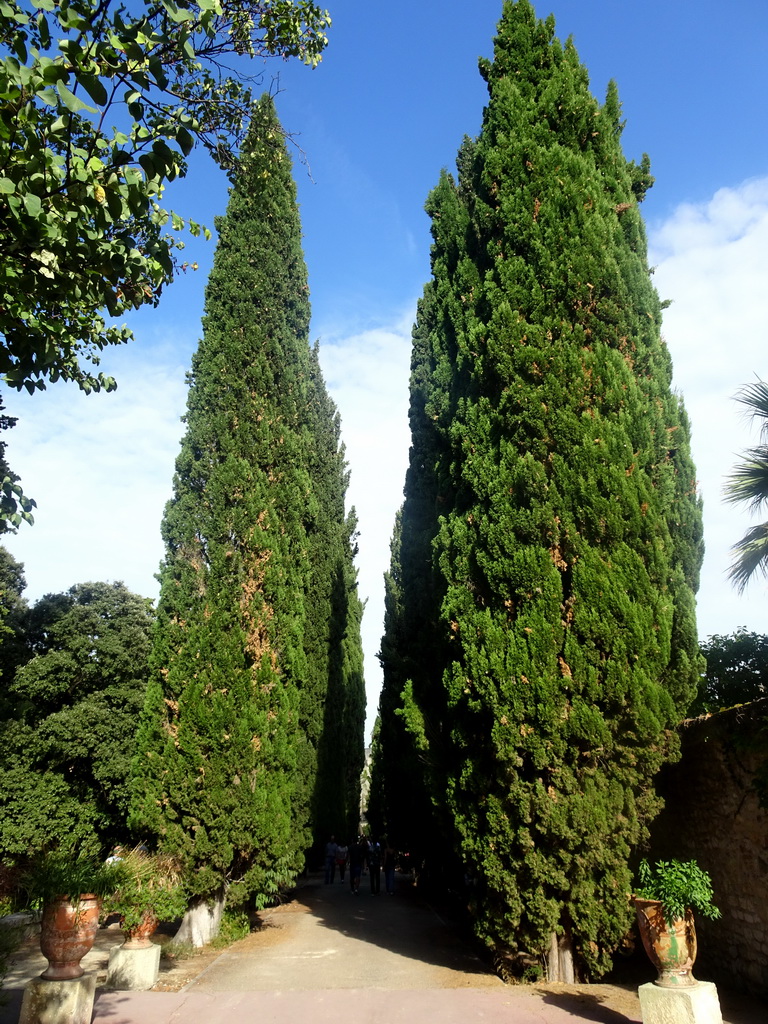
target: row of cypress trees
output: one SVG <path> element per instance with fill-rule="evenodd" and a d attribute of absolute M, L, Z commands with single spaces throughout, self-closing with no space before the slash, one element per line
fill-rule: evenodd
<path fill-rule="evenodd" d="M 479 137 L 465 140 L 457 158 L 457 177 L 444 172 L 426 204 L 432 223 L 432 277 L 424 289 L 413 333 L 410 414 L 412 438 L 403 505 L 393 538 L 381 659 L 384 671 L 371 809 L 378 821 L 410 848 L 425 875 L 464 889 L 476 935 L 491 948 L 508 950 L 518 970 L 547 961 L 551 978 L 575 971 L 600 975 L 629 925 L 630 863 L 658 809 L 652 777 L 677 751 L 675 728 L 695 692 L 699 668 L 694 597 L 702 555 L 701 513 L 684 409 L 671 387 L 671 362 L 660 332 L 662 305 L 652 284 L 639 205 L 652 181 L 647 157 L 637 166 L 622 155 L 620 106 L 614 84 L 599 105 L 571 41 L 560 45 L 551 18 L 540 22 L 528 0 L 506 0 L 491 61 L 479 62 L 489 93 Z"/>
<path fill-rule="evenodd" d="M 444 172 L 427 202 L 433 233 L 432 270 L 414 326 L 410 410 L 412 442 L 403 506 L 395 527 L 381 658 L 384 670 L 370 811 L 374 823 L 411 848 L 424 874 L 465 888 L 476 935 L 491 948 L 509 950 L 518 965 L 563 962 L 595 975 L 603 971 L 628 925 L 629 866 L 658 807 L 652 776 L 676 752 L 675 727 L 694 692 L 699 669 L 693 604 L 702 554 L 701 517 L 685 413 L 671 386 L 671 364 L 660 334 L 662 306 L 651 282 L 639 205 L 652 182 L 647 157 L 637 166 L 622 155 L 620 106 L 614 85 L 599 105 L 572 44 L 560 45 L 551 18 L 541 23 L 528 0 L 506 0 L 491 61 L 480 62 L 490 95 L 479 138 L 464 140 L 454 176 Z M 337 416 L 308 340 L 309 301 L 293 178 L 273 104 L 260 101 L 229 203 L 206 295 L 203 339 L 193 361 L 184 438 L 162 530 L 166 546 L 152 677 L 140 730 L 132 824 L 186 861 L 198 897 L 268 895 L 293 878 L 308 846 L 326 832 L 351 833 L 356 825 L 364 708 L 359 601 L 353 564 L 355 521 L 343 511 L 347 478 Z"/>
<path fill-rule="evenodd" d="M 218 220 L 219 239 L 206 292 L 202 339 L 192 361 L 183 441 L 162 526 L 165 549 L 151 679 L 139 734 L 131 824 L 139 834 L 156 836 L 164 849 L 184 859 L 194 894 L 205 899 L 220 897 L 226 885 L 229 900 L 266 899 L 294 878 L 309 847 L 327 833 L 351 834 L 358 824 L 365 705 L 360 634 L 362 607 L 356 588 L 354 514 L 345 515 L 346 468 L 338 415 L 324 384 L 316 352 L 308 342 L 310 311 L 307 278 L 291 164 L 271 98 L 265 96 L 256 107 L 225 217 Z"/>

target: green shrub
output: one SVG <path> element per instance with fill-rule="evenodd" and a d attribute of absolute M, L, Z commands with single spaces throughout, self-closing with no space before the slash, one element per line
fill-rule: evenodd
<path fill-rule="evenodd" d="M 644 859 L 639 866 L 638 873 L 639 885 L 634 896 L 642 899 L 658 901 L 662 904 L 666 920 L 670 922 L 684 917 L 686 910 L 691 909 L 708 918 L 716 919 L 721 916 L 720 910 L 712 903 L 713 891 L 709 874 L 698 866 L 696 861 L 681 862 L 676 860 L 666 861 L 659 861 L 652 865 Z"/>
<path fill-rule="evenodd" d="M 222 919 L 219 935 L 212 942 L 213 947 L 225 947 L 249 935 L 251 930 L 250 918 L 245 910 L 225 909 Z"/>
<path fill-rule="evenodd" d="M 20 905 L 33 908 L 41 908 L 53 900 L 62 897 L 68 897 L 75 903 L 81 895 L 90 894 L 103 898 L 113 891 L 117 883 L 118 873 L 114 864 L 105 864 L 95 858 L 85 855 L 76 857 L 61 851 L 53 851 L 33 859 L 20 878 Z"/>
<path fill-rule="evenodd" d="M 135 928 L 140 922 L 145 912 L 153 912 L 159 921 L 174 921 L 183 916 L 187 908 L 188 896 L 182 881 L 181 865 L 176 858 L 165 854 L 148 854 L 139 848 L 124 853 L 114 866 L 115 885 L 112 892 L 106 895 L 103 908 L 108 912 L 120 914 L 124 930 Z"/>

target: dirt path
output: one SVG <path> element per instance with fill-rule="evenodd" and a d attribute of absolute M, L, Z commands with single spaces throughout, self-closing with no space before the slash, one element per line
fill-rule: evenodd
<path fill-rule="evenodd" d="M 363 988 L 413 989 L 418 988 L 503 987 L 503 983 L 429 906 L 419 899 L 408 882 L 400 882 L 396 895 L 389 897 L 384 892 L 372 897 L 365 876 L 358 895 L 353 895 L 346 884 L 324 885 L 318 876 L 300 888 L 293 903 L 263 914 L 263 928 L 230 947 L 188 987 L 198 991 L 249 991 Z"/>
<path fill-rule="evenodd" d="M 396 896 L 371 896 L 366 877 L 357 897 L 344 885 L 325 886 L 318 875 L 301 883 L 292 901 L 260 914 L 261 928 L 223 950 L 208 948 L 183 961 L 162 961 L 159 983 L 147 993 L 110 992 L 103 988 L 109 951 L 120 939 L 119 932 L 102 929 L 84 967 L 99 979 L 93 1024 L 215 1024 L 256 1017 L 266 1024 L 290 1024 L 302 1018 L 321 1024 L 363 1012 L 368 1024 L 406 1024 L 437 1016 L 446 1024 L 469 1024 L 490 1019 L 526 1024 L 570 1024 L 573 1020 L 612 1024 L 637 1024 L 641 1019 L 636 981 L 623 985 L 552 985 L 506 986 L 405 879 L 400 879 Z M 0 1024 L 16 1024 L 24 985 L 46 966 L 33 939 L 21 952 L 5 983 L 10 999 L 0 1010 Z M 720 993 L 724 1024 L 764 1024 L 764 1007 L 753 1001 Z"/>
<path fill-rule="evenodd" d="M 526 1001 L 533 996 L 550 1001 L 552 1007 L 609 1024 L 628 1024 L 641 1020 L 636 988 L 629 986 L 506 986 L 458 935 L 454 927 L 421 898 L 407 879 L 400 879 L 395 896 L 370 895 L 369 880 L 364 876 L 359 895 L 353 896 L 347 884 L 324 885 L 319 875 L 304 882 L 291 903 L 262 914 L 263 928 L 230 947 L 183 985 L 185 993 L 294 992 L 383 989 L 389 992 L 458 989 L 484 990 Z"/>
<path fill-rule="evenodd" d="M 646 976 L 623 984 L 506 986 L 457 934 L 455 928 L 425 902 L 407 878 L 398 879 L 396 896 L 370 896 L 369 880 L 364 876 L 359 895 L 353 897 L 347 884 L 325 885 L 318 874 L 303 881 L 291 902 L 261 914 L 262 928 L 215 956 L 205 954 L 165 972 L 155 989 L 200 994 L 260 992 L 301 993 L 348 990 L 359 1000 L 361 990 L 414 991 L 470 989 L 515 1004 L 522 1019 L 522 1006 L 535 999 L 538 1006 L 538 1020 L 545 1023 L 559 1015 L 606 1024 L 631 1024 L 641 1021 L 637 984 L 654 976 L 649 963 Z M 756 1000 L 721 992 L 724 1024 L 765 1024 L 764 1008 Z"/>

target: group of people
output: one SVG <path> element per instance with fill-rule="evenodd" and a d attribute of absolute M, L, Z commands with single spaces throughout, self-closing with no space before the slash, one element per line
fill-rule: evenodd
<path fill-rule="evenodd" d="M 373 840 L 363 834 L 358 837 L 356 841 L 348 844 L 338 844 L 332 834 L 325 848 L 325 884 L 334 884 L 337 868 L 340 882 L 344 883 L 346 870 L 348 864 L 351 892 L 358 895 L 362 874 L 367 871 L 370 879 L 370 893 L 377 896 L 380 892 L 382 870 L 385 878 L 385 890 L 388 895 L 394 895 L 394 884 L 396 853 L 386 837 L 382 837 L 379 841 Z"/>

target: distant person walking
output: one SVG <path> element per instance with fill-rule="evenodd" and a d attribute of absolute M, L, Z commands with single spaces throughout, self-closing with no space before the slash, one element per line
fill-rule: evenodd
<path fill-rule="evenodd" d="M 337 847 L 336 860 L 336 864 L 339 870 L 340 882 L 344 884 L 346 867 L 349 855 L 349 847 L 345 844 L 339 844 Z"/>
<path fill-rule="evenodd" d="M 358 894 L 364 861 L 366 856 L 367 846 L 364 837 L 360 837 L 357 841 L 350 845 L 349 852 L 350 880 L 351 890 L 353 894 Z"/>
<path fill-rule="evenodd" d="M 394 889 L 396 852 L 389 842 L 388 838 L 383 838 L 381 842 L 383 847 L 382 858 L 385 881 L 385 886 L 387 895 L 394 895 Z"/>
<path fill-rule="evenodd" d="M 334 882 L 335 878 L 337 847 L 334 835 L 331 835 L 329 840 L 326 844 L 325 851 L 325 884 L 330 884 Z"/>
<path fill-rule="evenodd" d="M 371 839 L 368 850 L 368 862 L 370 877 L 370 889 L 371 895 L 378 895 L 380 891 L 381 863 L 381 856 L 382 852 L 380 844 Z"/>

